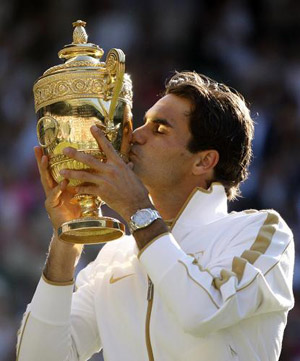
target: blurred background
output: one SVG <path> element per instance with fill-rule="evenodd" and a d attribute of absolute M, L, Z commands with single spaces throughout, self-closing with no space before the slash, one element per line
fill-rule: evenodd
<path fill-rule="evenodd" d="M 26 305 L 30 301 L 40 276 L 51 235 L 51 229 L 44 207 L 44 198 L 33 154 L 33 146 L 37 144 L 32 89 L 33 82 L 49 67 L 60 63 L 56 53 L 72 40 L 72 22 L 78 19 L 87 21 L 89 41 L 100 45 L 106 52 L 113 47 L 120 47 L 126 54 L 127 71 L 131 74 L 134 85 L 134 126 L 141 124 L 144 113 L 157 99 L 164 86 L 165 78 L 170 76 L 174 70 L 195 70 L 233 87 L 242 93 L 249 102 L 256 125 L 254 144 L 254 160 L 251 167 L 251 178 L 242 186 L 243 198 L 230 204 L 230 210 L 240 210 L 244 208 L 273 208 L 280 212 L 294 232 L 297 252 L 294 283 L 296 300 L 296 306 L 290 313 L 280 361 L 300 361 L 300 307 L 298 301 L 300 294 L 299 252 L 297 248 L 300 238 L 300 163 L 300 4 L 299 0 L 205 0 L 97 0 L 63 0 L 41 1 L 1 0 L 0 9 L 0 361 L 15 361 L 16 333 Z M 79 268 L 83 267 L 95 257 L 100 246 L 87 246 Z M 96 355 L 92 360 L 102 360 L 102 355 Z"/>

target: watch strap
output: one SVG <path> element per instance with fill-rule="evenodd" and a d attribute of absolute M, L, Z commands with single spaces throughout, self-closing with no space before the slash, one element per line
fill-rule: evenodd
<path fill-rule="evenodd" d="M 131 232 L 132 233 L 137 230 L 145 228 L 152 224 L 155 220 L 159 219 L 163 219 L 162 218 L 158 211 L 154 209 L 150 208 L 143 208 L 145 209 L 140 209 L 138 210 L 132 215 L 130 220 L 128 224 Z"/>

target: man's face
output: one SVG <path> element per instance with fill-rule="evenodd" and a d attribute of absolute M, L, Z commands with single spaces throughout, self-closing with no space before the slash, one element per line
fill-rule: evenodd
<path fill-rule="evenodd" d="M 191 136 L 189 129 L 189 114 L 191 110 L 191 105 L 190 101 L 172 94 L 168 94 L 162 98 L 149 109 L 145 115 L 144 125 L 138 128 L 133 132 L 132 147 L 129 155 L 131 161 L 134 165 L 134 171 L 149 190 L 159 187 L 161 190 L 179 186 L 191 176 L 191 166 L 193 159 L 193 154 L 188 151 L 187 146 L 189 140 Z"/>

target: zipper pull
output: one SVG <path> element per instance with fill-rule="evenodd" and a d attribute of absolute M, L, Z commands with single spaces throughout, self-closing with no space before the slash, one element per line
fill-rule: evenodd
<path fill-rule="evenodd" d="M 153 296 L 153 284 L 150 278 L 148 276 L 148 284 L 147 297 L 147 301 L 148 301 L 152 300 Z"/>

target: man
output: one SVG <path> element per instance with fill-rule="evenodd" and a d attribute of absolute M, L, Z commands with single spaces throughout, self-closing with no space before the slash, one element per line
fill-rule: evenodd
<path fill-rule="evenodd" d="M 294 251 L 291 231 L 276 211 L 261 211 L 227 212 L 227 199 L 233 199 L 238 193 L 240 182 L 246 179 L 251 155 L 251 142 L 253 135 L 253 123 L 243 98 L 225 86 L 195 73 L 184 72 L 175 74 L 166 85 L 166 94 L 145 114 L 145 123 L 133 133 L 129 164 L 124 164 L 99 129 L 92 127 L 92 133 L 107 157 L 106 164 L 70 148 L 65 150 L 65 154 L 92 167 L 94 172 L 66 170 L 62 172 L 66 180 L 56 185 L 47 170 L 47 159 L 37 147 L 36 156 L 46 196 L 46 207 L 54 229 L 48 257 L 43 274 L 32 301 L 25 314 L 19 336 L 17 355 L 19 361 L 41 361 L 86 360 L 103 347 L 105 361 L 163 361 L 278 360 L 288 311 L 293 306 L 292 283 Z M 98 195 L 130 224 L 132 234 L 105 245 L 94 262 L 87 266 L 78 276 L 74 294 L 73 287 L 74 270 L 81 251 L 81 246 L 64 243 L 57 238 L 57 229 L 62 223 L 77 216 L 78 209 L 68 202 L 71 196 L 67 188 L 68 179 L 78 179 L 88 185 L 78 187 L 76 191 Z"/>

